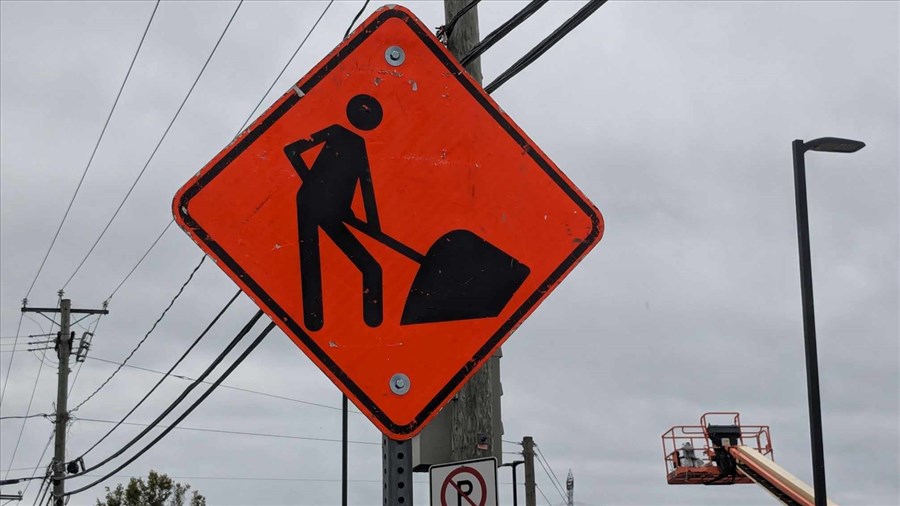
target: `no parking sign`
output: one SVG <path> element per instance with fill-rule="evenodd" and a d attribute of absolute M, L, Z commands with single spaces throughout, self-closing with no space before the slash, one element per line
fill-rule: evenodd
<path fill-rule="evenodd" d="M 429 467 L 431 506 L 498 506 L 496 469 L 498 464 L 494 457 L 480 459 L 453 463 L 435 465 Z"/>

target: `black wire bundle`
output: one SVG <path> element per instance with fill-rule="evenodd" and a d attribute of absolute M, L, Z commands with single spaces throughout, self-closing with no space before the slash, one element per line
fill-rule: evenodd
<path fill-rule="evenodd" d="M 186 387 L 184 391 L 146 428 L 121 448 L 108 457 L 96 464 L 84 469 L 81 473 L 67 476 L 62 479 L 70 479 L 99 468 L 119 456 L 126 451 L 148 433 L 181 403 L 206 377 L 210 375 L 217 366 L 223 361 L 226 356 L 246 335 L 263 315 L 261 309 L 252 317 L 200 376 L 199 378 Z M 217 385 L 215 384 L 206 391 L 211 392 Z"/>
<path fill-rule="evenodd" d="M 523 8 L 523 9 L 486 36 L 458 61 L 464 67 L 476 59 L 504 37 L 515 28 L 527 19 L 545 4 L 549 1 L 547 0 L 533 0 Z"/>
<path fill-rule="evenodd" d="M 472 0 L 455 14 L 446 24 L 438 29 L 436 36 L 443 41 L 448 40 L 452 33 L 453 29 L 458 21 L 467 13 L 478 4 L 481 0 Z"/>
<path fill-rule="evenodd" d="M 249 355 L 275 327 L 275 322 L 270 322 L 260 333 L 257 337 L 205 392 L 197 399 L 173 422 L 143 448 L 124 462 L 98 479 L 84 486 L 66 493 L 67 497 L 87 490 L 97 485 L 115 474 L 139 458 L 167 435 L 217 388 Z M 262 315 L 260 310 L 248 323 L 210 367 L 214 368 L 229 351 L 242 339 Z M 187 391 L 161 415 L 125 447 L 106 460 L 91 469 L 98 467 L 123 452 L 141 437 L 158 424 L 162 417 L 169 413 L 186 395 Z M 65 478 L 76 477 L 80 475 L 74 475 Z M 189 388 L 193 388 L 197 384 L 193 384 Z"/>
<path fill-rule="evenodd" d="M 132 407 L 130 411 L 123 416 L 111 429 L 76 459 L 82 458 L 88 454 L 102 442 L 145 402 L 148 397 L 167 379 L 178 365 L 180 365 L 187 356 L 207 334 L 242 292 L 238 290 L 201 333 L 151 389 Z"/>
<path fill-rule="evenodd" d="M 604 4 L 608 0 L 590 0 L 587 4 L 580 9 L 553 32 L 549 36 L 544 39 L 492 82 L 484 88 L 487 93 L 491 93 L 520 72 L 536 60 L 560 40 L 585 20 Z"/>

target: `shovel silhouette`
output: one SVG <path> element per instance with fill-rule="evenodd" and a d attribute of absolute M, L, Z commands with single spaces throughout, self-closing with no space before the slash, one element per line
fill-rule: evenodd
<path fill-rule="evenodd" d="M 407 297 L 401 319 L 401 325 L 429 323 L 495 317 L 500 313 L 530 273 L 529 268 L 511 256 L 472 232 L 461 229 L 448 232 L 435 241 L 424 255 L 379 230 L 373 230 L 364 222 L 353 215 L 342 220 L 347 224 L 420 265 Z"/>

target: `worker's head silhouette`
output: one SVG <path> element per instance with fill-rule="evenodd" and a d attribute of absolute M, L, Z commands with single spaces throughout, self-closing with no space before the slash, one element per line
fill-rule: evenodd
<path fill-rule="evenodd" d="M 377 127 L 381 122 L 383 115 L 382 109 L 380 104 L 374 97 L 364 94 L 353 96 L 348 103 L 346 111 L 350 123 L 355 127 L 361 130 L 371 130 Z"/>

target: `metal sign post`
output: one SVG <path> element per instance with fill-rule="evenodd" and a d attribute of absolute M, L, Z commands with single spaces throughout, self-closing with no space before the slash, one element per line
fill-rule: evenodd
<path fill-rule="evenodd" d="M 383 496 L 383 506 L 400 506 L 413 504 L 413 496 L 412 447 L 411 440 L 394 440 L 383 435 L 383 481 L 384 485 Z"/>

